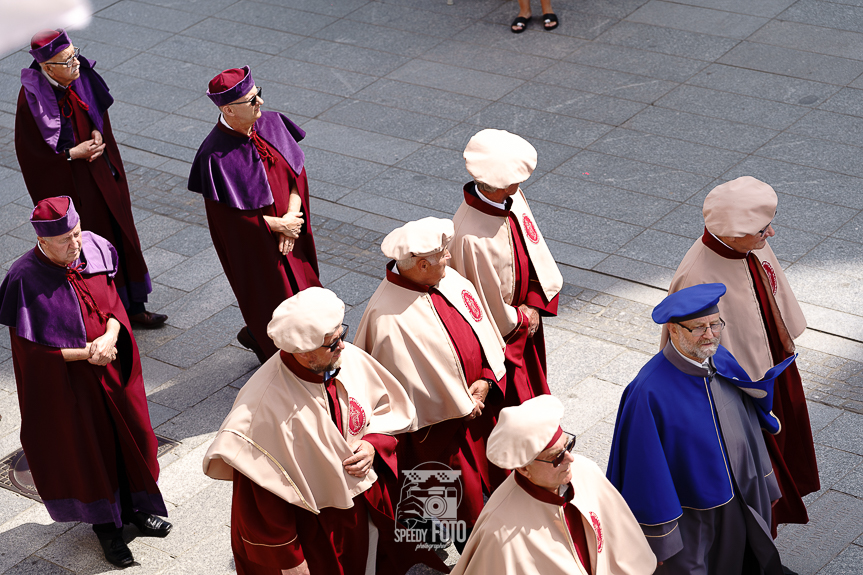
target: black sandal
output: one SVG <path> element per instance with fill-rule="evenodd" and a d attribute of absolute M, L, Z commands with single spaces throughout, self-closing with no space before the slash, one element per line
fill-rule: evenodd
<path fill-rule="evenodd" d="M 522 33 L 528 27 L 529 19 L 519 16 L 512 21 L 511 26 L 511 31 L 514 33 Z"/>
<path fill-rule="evenodd" d="M 545 31 L 550 31 L 558 27 L 559 23 L 557 16 L 553 13 L 552 13 L 542 15 Z"/>

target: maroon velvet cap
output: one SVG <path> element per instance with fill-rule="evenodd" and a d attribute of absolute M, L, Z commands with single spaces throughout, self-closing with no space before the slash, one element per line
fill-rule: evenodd
<path fill-rule="evenodd" d="M 31 214 L 30 221 L 39 237 L 51 237 L 63 235 L 72 230 L 79 223 L 80 218 L 69 195 L 43 199 L 37 203 Z"/>
<path fill-rule="evenodd" d="M 31 50 L 28 52 L 33 56 L 37 63 L 42 63 L 47 61 L 71 45 L 71 41 L 63 28 L 56 30 L 43 30 L 34 35 L 31 40 Z"/>
<path fill-rule="evenodd" d="M 214 77 L 209 83 L 207 95 L 215 105 L 221 107 L 235 101 L 243 96 L 250 91 L 255 84 L 251 74 L 249 66 L 245 66 L 241 69 L 237 68 L 226 70 Z"/>

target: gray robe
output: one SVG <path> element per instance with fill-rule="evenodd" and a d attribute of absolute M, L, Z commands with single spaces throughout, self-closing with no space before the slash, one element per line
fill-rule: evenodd
<path fill-rule="evenodd" d="M 660 525 L 640 525 L 658 559 L 664 563 L 655 570 L 657 575 L 732 575 L 761 572 L 755 557 L 775 557 L 771 567 L 779 569 L 778 555 L 770 534 L 771 502 L 781 496 L 763 438 L 755 408 L 745 393 L 722 377 L 716 375 L 714 369 L 702 369 L 685 360 L 669 342 L 663 350 L 665 357 L 678 369 L 687 374 L 709 378 L 714 410 L 726 451 L 726 459 L 736 485 L 734 497 L 726 504 L 706 510 L 684 508 L 682 517 Z M 752 554 L 746 559 L 747 546 Z"/>

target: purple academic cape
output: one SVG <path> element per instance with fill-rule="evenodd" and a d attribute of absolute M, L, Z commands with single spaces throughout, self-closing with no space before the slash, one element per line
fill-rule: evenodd
<path fill-rule="evenodd" d="M 38 344 L 56 348 L 83 348 L 86 344 L 85 326 L 81 314 L 78 297 L 67 279 L 65 269 L 58 267 L 48 267 L 38 259 L 35 250 L 31 250 L 12 264 L 0 287 L 0 324 L 15 328 L 18 336 Z M 117 253 L 113 246 L 101 236 L 86 231 L 81 234 L 83 259 L 86 263 L 85 274 L 107 273 L 112 279 L 117 271 Z"/>
<path fill-rule="evenodd" d="M 214 200 L 234 208 L 245 210 L 259 209 L 274 202 L 264 165 L 255 146 L 247 139 L 233 137 L 219 129 L 217 124 L 201 145 L 194 159 L 188 183 L 189 190 L 203 195 L 205 199 Z M 255 129 L 259 135 L 277 150 L 297 175 L 302 172 L 305 155 L 297 143 L 305 137 L 305 132 L 281 113 L 265 111 L 255 123 Z M 242 184 L 242 189 L 237 188 L 238 184 Z"/>

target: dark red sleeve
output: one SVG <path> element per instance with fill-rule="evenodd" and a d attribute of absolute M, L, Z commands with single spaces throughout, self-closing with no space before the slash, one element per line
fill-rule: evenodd
<path fill-rule="evenodd" d="M 297 531 L 294 506 L 258 485 L 234 469 L 233 483 L 232 528 L 235 532 L 234 545 L 239 545 L 247 560 L 260 565 L 276 567 L 280 569 L 289 569 L 300 565 L 305 559 Z"/>
<path fill-rule="evenodd" d="M 368 434 L 363 437 L 363 440 L 368 441 L 375 449 L 375 457 L 390 470 L 395 477 L 398 477 L 398 468 L 396 454 L 396 446 L 398 442 L 397 437 L 381 434 Z M 380 465 L 375 467 L 379 469 Z"/>
<path fill-rule="evenodd" d="M 547 302 L 543 291 L 539 282 L 531 277 L 526 297 L 524 303 L 529 306 L 537 309 L 541 316 L 556 316 L 558 310 L 559 294 L 554 296 L 551 301 Z M 534 273 L 531 265 L 531 275 Z"/>
<path fill-rule="evenodd" d="M 15 132 L 14 136 L 16 155 L 29 193 L 34 203 L 44 198 L 62 195 L 68 195 L 74 198 L 78 197 L 75 186 L 70 162 L 66 158 L 63 152 L 58 153 L 45 142 L 33 117 L 22 87 L 19 95 L 15 120 Z"/>
<path fill-rule="evenodd" d="M 518 314 L 518 325 L 508 334 L 504 338 L 506 344 L 505 355 L 506 359 L 515 366 L 521 367 L 523 364 L 523 357 L 528 338 L 529 322 L 528 316 L 519 309 L 515 308 Z"/>

